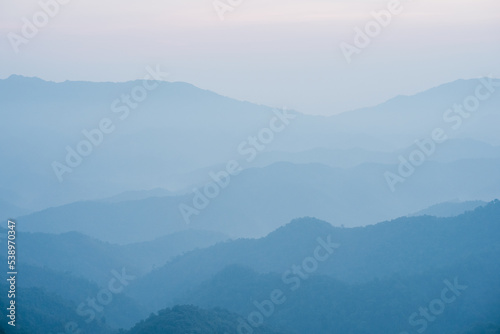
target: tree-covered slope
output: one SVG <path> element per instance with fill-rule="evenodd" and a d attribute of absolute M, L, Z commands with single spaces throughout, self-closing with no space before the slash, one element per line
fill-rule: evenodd
<path fill-rule="evenodd" d="M 129 331 L 123 333 L 130 334 L 234 334 L 238 333 L 239 320 L 240 316 L 221 309 L 215 309 L 207 310 L 188 305 L 185 305 L 161 310 L 156 314 L 152 315 L 147 319 L 140 322 Z M 285 333 L 273 330 L 266 326 L 253 330 L 255 334 L 283 334 Z"/>
<path fill-rule="evenodd" d="M 229 265 L 237 264 L 248 267 L 260 273 L 281 273 L 310 256 L 319 245 L 318 238 L 340 245 L 330 257 L 318 268 L 317 273 L 329 276 L 348 283 L 359 283 L 390 277 L 395 274 L 406 276 L 423 274 L 429 271 L 466 262 L 472 257 L 479 257 L 485 254 L 500 257 L 500 201 L 494 201 L 485 206 L 457 217 L 446 218 L 426 217 L 403 218 L 370 226 L 359 228 L 336 228 L 327 223 L 310 218 L 297 220 L 260 239 L 242 239 L 216 245 L 206 249 L 190 252 L 175 259 L 158 269 L 132 283 L 129 291 L 131 295 L 142 299 L 154 311 L 171 304 L 185 291 L 204 282 Z"/>

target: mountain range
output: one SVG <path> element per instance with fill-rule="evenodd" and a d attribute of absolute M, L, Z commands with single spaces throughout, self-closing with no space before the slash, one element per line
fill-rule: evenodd
<path fill-rule="evenodd" d="M 269 126 L 276 113 L 289 115 L 284 128 L 275 134 L 272 140 L 265 144 L 263 159 L 276 162 L 279 155 L 322 149 L 333 150 L 359 149 L 376 152 L 395 152 L 409 148 L 418 140 L 429 137 L 434 128 L 442 128 L 450 139 L 469 139 L 495 146 L 500 145 L 500 138 L 495 124 L 499 123 L 498 105 L 500 97 L 496 90 L 498 83 L 496 79 L 459 80 L 436 87 L 412 96 L 399 96 L 380 105 L 331 116 L 314 116 L 294 111 L 274 111 L 269 107 L 236 100 L 180 82 L 163 82 L 142 101 L 124 117 L 121 99 L 142 83 L 137 81 L 122 83 L 64 82 L 58 83 L 14 75 L 0 81 L 0 96 L 3 121 L 0 125 L 0 151 L 6 163 L 1 166 L 0 173 L 5 176 L 0 182 L 1 192 L 10 194 L 10 203 L 30 211 L 35 211 L 72 202 L 110 197 L 123 192 L 161 187 L 175 192 L 191 187 L 194 181 L 188 176 L 195 171 L 236 159 L 245 167 L 251 167 L 255 161 L 247 161 L 248 156 L 238 153 L 238 147 Z M 69 150 L 76 150 L 79 143 L 87 139 L 83 133 L 95 130 L 103 119 L 107 119 L 113 128 L 78 166 L 63 174 L 61 183 L 54 170 L 53 163 L 57 162 L 65 165 Z M 494 93 L 481 103 L 477 111 L 466 119 L 462 119 L 458 129 L 453 129 L 459 123 L 455 116 L 444 117 L 448 109 L 474 95 L 477 87 L 487 85 Z M 365 156 L 344 163 L 349 165 L 381 161 L 369 151 Z M 391 161 L 398 163 L 397 155 Z M 276 158 L 269 157 L 275 152 Z"/>
<path fill-rule="evenodd" d="M 500 234 L 500 202 L 496 200 L 457 216 L 444 218 L 429 216 L 404 217 L 369 226 L 352 228 L 338 227 L 314 218 L 297 219 L 259 239 L 228 240 L 170 256 L 158 246 L 162 241 L 126 246 L 109 245 L 91 238 L 73 233 L 56 236 L 18 233 L 20 256 L 34 262 L 22 264 L 18 288 L 21 310 L 30 314 L 30 319 L 22 319 L 27 333 L 44 329 L 60 330 L 69 322 L 76 322 L 80 328 L 95 333 L 111 334 L 117 328 L 132 328 L 130 333 L 159 333 L 168 327 L 176 333 L 195 328 L 221 328 L 229 333 L 237 333 L 235 326 L 252 326 L 256 323 L 250 315 L 257 311 L 263 313 L 263 323 L 254 328 L 273 333 L 329 333 L 336 331 L 347 333 L 384 333 L 416 330 L 425 326 L 421 316 L 408 320 L 423 305 L 428 305 L 441 296 L 443 288 L 455 286 L 455 297 L 446 307 L 446 312 L 434 321 L 424 321 L 429 333 L 478 333 L 500 327 L 500 291 L 497 283 L 500 278 L 498 238 Z M 113 270 L 130 279 L 123 291 L 89 324 L 74 310 L 90 296 L 99 295 L 113 277 Z M 132 273 L 121 267 L 130 255 L 131 248 L 145 259 L 147 252 L 164 254 L 163 264 Z M 71 248 L 71 244 L 81 252 L 66 251 L 57 255 L 57 261 L 51 260 L 57 247 Z M 54 250 L 40 251 L 40 244 L 54 243 Z M 94 271 L 88 272 L 91 258 Z M 274 300 L 274 306 L 270 308 L 268 300 Z M 59 314 L 56 319 L 45 314 Z M 45 320 L 37 323 L 37 317 Z M 191 307 L 175 305 L 196 305 Z"/>

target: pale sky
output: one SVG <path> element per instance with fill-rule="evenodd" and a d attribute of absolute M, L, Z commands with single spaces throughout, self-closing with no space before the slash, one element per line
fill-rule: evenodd
<path fill-rule="evenodd" d="M 69 0 L 28 43 L 19 46 L 19 53 L 15 53 L 7 37 L 12 32 L 22 36 L 23 16 L 31 20 L 41 10 L 39 2 L 31 0 L 2 0 L 0 6 L 0 78 L 18 74 L 52 80 L 124 81 L 143 78 L 146 66 L 159 65 L 171 75 L 169 81 L 184 81 L 229 97 L 277 107 L 286 107 L 310 114 L 331 114 L 380 103 L 399 94 L 412 94 L 451 81 L 489 75 L 500 76 L 500 0 L 402 0 L 403 12 L 392 17 L 390 24 L 373 38 L 370 45 L 353 56 L 350 65 L 345 61 L 339 46 L 341 42 L 353 43 L 355 27 L 364 28 L 366 23 L 373 20 L 369 13 L 387 8 L 389 1 L 339 0 L 245 0 L 232 11 L 225 13 L 225 20 L 221 21 L 213 6 L 213 0 Z M 238 0 L 220 0 L 226 3 Z"/>

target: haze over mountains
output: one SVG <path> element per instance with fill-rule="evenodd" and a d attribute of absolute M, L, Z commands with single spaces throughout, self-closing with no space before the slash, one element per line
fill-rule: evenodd
<path fill-rule="evenodd" d="M 5 122 L 0 124 L 1 150 L 7 164 L 1 165 L 1 204 L 11 218 L 19 218 L 22 231 L 58 233 L 76 231 L 113 243 L 127 243 L 151 240 L 159 236 L 189 229 L 212 230 L 233 237 L 261 237 L 297 217 L 312 216 L 345 226 L 360 226 L 413 213 L 435 204 L 456 199 L 489 201 L 500 196 L 499 164 L 500 154 L 500 137 L 495 124 L 500 124 L 498 80 L 484 79 L 455 81 L 412 96 L 399 96 L 381 105 L 328 117 L 313 116 L 292 111 L 277 111 L 265 106 L 235 100 L 183 83 L 163 82 L 134 108 L 130 107 L 127 116 L 122 121 L 125 103 L 120 100 L 142 82 L 112 83 L 71 82 L 57 83 L 17 76 L 0 81 L 0 95 Z M 114 127 L 79 165 L 62 174 L 60 183 L 53 167 L 54 160 L 64 165 L 68 149 L 76 150 L 77 144 L 86 138 L 82 132 L 98 128 L 102 118 L 110 118 Z M 195 214 L 182 214 L 179 205 L 194 206 L 193 188 L 203 189 L 212 180 L 210 173 L 219 174 L 231 160 L 237 160 L 243 171 L 232 177 L 228 185 L 202 210 Z M 415 168 L 414 174 L 390 187 L 385 173 L 396 175 L 401 168 L 401 157 L 408 160 L 414 150 L 424 150 L 436 128 L 441 128 L 448 141 L 433 144 L 422 165 Z M 491 96 L 480 101 L 477 111 L 466 117 L 449 110 L 477 93 L 479 86 L 482 93 L 492 91 Z M 257 144 L 253 150 L 249 137 L 257 137 L 279 113 L 283 126 L 282 131 L 274 133 L 269 142 Z M 138 220 L 144 228 L 136 230 Z M 25 133 L 12 130 L 21 128 Z"/>
<path fill-rule="evenodd" d="M 16 220 L 19 266 L 19 333 L 143 334 L 172 333 L 294 333 L 411 333 L 416 332 L 462 334 L 496 333 L 500 327 L 499 245 L 500 199 L 500 80 L 485 78 L 450 82 L 412 96 L 398 96 L 380 105 L 326 117 L 239 101 L 181 82 L 163 82 L 140 101 L 130 99 L 142 81 L 119 83 L 70 82 L 54 83 L 35 78 L 12 76 L 0 82 L 0 104 L 4 121 L 0 124 L 0 151 L 5 162 L 0 165 L 0 215 Z M 420 306 L 434 310 L 439 301 L 447 308 L 426 317 Z M 0 300 L 2 317 L 8 302 L 4 296 Z M 7 262 L 6 253 L 0 253 L 0 259 Z"/>
<path fill-rule="evenodd" d="M 120 102 L 121 96 L 129 94 L 141 82 L 113 83 L 72 82 L 54 83 L 35 78 L 12 76 L 0 81 L 0 93 L 3 121 L 0 125 L 1 151 L 5 160 L 11 163 L 1 165 L 1 193 L 10 193 L 11 204 L 33 211 L 76 201 L 109 197 L 125 191 L 157 188 L 190 191 L 193 185 L 210 180 L 206 172 L 197 170 L 213 167 L 233 159 L 239 160 L 244 167 L 261 164 L 259 154 L 250 164 L 245 160 L 250 156 L 238 154 L 238 146 L 250 136 L 256 136 L 275 115 L 270 107 L 235 100 L 202 90 L 188 84 L 164 82 L 154 90 L 122 119 L 124 103 Z M 498 156 L 499 137 L 497 127 L 500 117 L 498 110 L 500 96 L 496 93 L 498 81 L 482 80 L 459 80 L 434 88 L 413 96 L 399 96 L 381 105 L 328 117 L 313 116 L 289 111 L 294 117 L 266 146 L 261 158 L 269 163 L 280 161 L 284 154 L 299 157 L 299 163 L 324 162 L 329 158 L 309 158 L 310 153 L 298 153 L 310 150 L 355 150 L 356 154 L 347 153 L 351 162 L 339 155 L 339 167 L 350 167 L 368 162 L 398 163 L 398 150 L 413 149 L 415 140 L 426 138 L 437 127 L 443 128 L 450 139 L 463 138 L 457 158 L 477 157 L 476 145 L 488 156 Z M 101 144 L 70 173 L 65 173 L 61 184 L 51 167 L 54 161 L 64 163 L 67 154 L 66 147 L 76 149 L 77 144 L 86 138 L 81 131 L 96 129 L 103 118 L 109 118 L 115 127 L 113 132 L 105 135 Z M 443 119 L 446 111 L 475 93 L 479 84 L 493 91 L 489 98 L 480 102 L 479 109 L 466 118 L 448 114 L 448 122 Z M 454 160 L 452 151 L 445 151 L 445 142 L 431 159 Z M 462 122 L 456 131 L 451 127 L 458 125 L 460 117 Z M 298 162 L 291 157 L 285 161 Z"/>
<path fill-rule="evenodd" d="M 413 331 L 426 327 L 428 333 L 476 333 L 499 325 L 500 299 L 498 258 L 500 251 L 497 240 L 500 235 L 500 201 L 495 201 L 459 216 L 444 219 L 428 216 L 403 218 L 366 227 L 341 228 L 313 218 L 298 219 L 260 239 L 243 239 L 227 241 L 179 255 L 173 259 L 157 248 L 157 243 L 146 243 L 130 254 L 127 246 L 111 246 L 86 237 L 70 234 L 58 236 L 19 234 L 23 258 L 37 260 L 22 266 L 23 278 L 19 280 L 19 298 L 22 314 L 30 314 L 19 319 L 25 333 L 48 328 L 60 332 L 69 321 L 73 321 L 86 333 L 113 333 L 113 329 L 134 327 L 130 333 L 159 333 L 169 327 L 173 333 L 184 333 L 194 326 L 222 327 L 231 326 L 227 333 L 246 333 L 237 329 L 242 322 L 253 329 L 249 315 L 257 310 L 264 313 L 264 324 L 255 327 L 256 332 L 271 333 L 330 333 L 337 330 L 346 333 L 379 333 Z M 101 312 L 95 312 L 95 320 L 85 323 L 88 314 L 76 313 L 76 309 L 87 310 L 88 296 L 98 296 L 118 271 L 127 284 Z M 446 304 L 446 312 L 430 321 L 418 314 L 419 307 L 433 302 L 448 284 L 458 287 L 445 297 L 454 301 Z M 165 264 L 134 272 L 134 256 L 145 258 L 148 251 L 164 258 Z M 47 242 L 49 237 L 55 249 L 69 249 L 50 264 L 55 252 L 48 250 L 41 254 L 38 244 Z M 276 288 L 284 293 L 271 311 L 265 302 Z M 179 307 L 175 304 L 190 304 L 203 308 Z M 72 248 L 86 250 L 80 253 L 68 251 Z M 313 257 L 319 259 L 312 268 L 310 262 Z M 81 275 L 92 278 L 102 283 L 87 280 Z M 58 317 L 45 316 L 56 312 Z M 159 311 L 158 316 L 146 316 Z M 267 306 L 260 310 L 257 304 Z M 62 246 L 63 241 L 72 247 Z M 414 322 L 407 322 L 413 316 Z"/>
<path fill-rule="evenodd" d="M 500 33 L 500 0 L 398 1 L 355 0 L 266 1 L 222 0 L 160 1 L 35 0 L 2 2 L 0 16 L 1 53 L 0 92 L 0 264 L 0 334 L 500 334 Z"/>
<path fill-rule="evenodd" d="M 131 290 L 137 297 L 141 296 L 151 306 L 163 304 L 167 301 L 173 301 L 181 295 L 183 286 L 196 285 L 192 282 L 201 283 L 228 265 L 238 264 L 261 273 L 283 273 L 298 260 L 310 256 L 318 244 L 330 244 L 327 240 L 339 246 L 334 249 L 335 256 L 317 268 L 314 273 L 331 276 L 345 282 L 358 283 L 370 281 L 376 278 L 385 279 L 397 273 L 403 277 L 422 274 L 431 268 L 452 267 L 473 258 L 486 256 L 485 252 L 497 252 L 500 248 L 491 241 L 498 236 L 500 225 L 493 219 L 499 215 L 500 202 L 494 201 L 487 206 L 457 217 L 449 218 L 421 217 L 403 218 L 366 227 L 352 228 L 333 227 L 328 223 L 309 218 L 297 220 L 279 229 L 262 239 L 254 240 L 242 239 L 213 246 L 205 250 L 193 251 L 171 262 L 131 285 Z M 157 286 L 162 280 L 162 293 L 153 288 L 149 294 L 147 287 Z M 322 238 L 326 243 L 318 242 L 318 237 Z"/>
<path fill-rule="evenodd" d="M 21 231 L 57 233 L 76 231 L 113 243 L 126 243 L 151 240 L 158 236 L 192 228 L 217 231 L 233 237 L 261 237 L 297 217 L 312 216 L 327 220 L 337 226 L 360 226 L 398 217 L 424 209 L 429 206 L 456 198 L 467 200 L 481 199 L 486 201 L 500 196 L 500 159 L 475 159 L 442 164 L 429 162 L 394 193 L 390 191 L 383 177 L 385 170 L 397 169 L 398 166 L 367 164 L 348 169 L 333 168 L 318 164 L 295 165 L 288 163 L 279 163 L 260 169 L 247 169 L 239 175 L 198 215 L 192 215 L 190 225 L 185 222 L 179 208 L 179 204 L 191 204 L 193 196 L 187 195 L 151 198 L 113 203 L 98 201 L 76 203 L 49 209 L 19 218 Z M 434 178 L 440 180 L 431 184 L 425 181 Z"/>

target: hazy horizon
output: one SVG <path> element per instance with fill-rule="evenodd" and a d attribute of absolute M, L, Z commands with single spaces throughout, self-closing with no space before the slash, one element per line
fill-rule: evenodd
<path fill-rule="evenodd" d="M 61 7 L 59 13 L 42 28 L 34 39 L 20 46 L 19 54 L 14 53 L 7 37 L 0 40 L 1 77 L 17 74 L 57 81 L 130 81 L 141 77 L 143 68 L 148 65 L 159 64 L 170 73 L 169 81 L 181 81 L 234 98 L 279 108 L 285 106 L 309 114 L 332 114 L 378 104 L 396 95 L 410 95 L 446 82 L 479 77 L 500 73 L 500 65 L 496 56 L 500 48 L 497 37 L 500 26 L 500 3 L 492 0 L 468 1 L 401 1 L 403 11 L 391 19 L 391 23 L 348 65 L 338 45 L 343 42 L 353 42 L 355 26 L 362 28 L 372 18 L 370 12 L 386 9 L 389 1 L 279 1 L 271 3 L 264 1 L 242 1 L 220 21 L 212 1 L 192 1 L 188 4 L 176 2 L 161 3 L 150 1 L 137 5 L 133 2 L 112 2 L 100 3 L 95 11 L 93 1 L 79 2 L 73 0 Z M 30 18 L 41 8 L 36 0 L 5 3 L 0 18 L 0 33 L 5 36 L 10 32 L 19 34 L 23 24 L 22 17 Z M 426 50 L 425 59 L 421 58 L 419 50 Z"/>
<path fill-rule="evenodd" d="M 484 78 L 488 78 L 488 76 L 478 76 L 480 77 L 468 78 L 460 78 L 448 82 L 444 82 L 435 86 L 426 88 L 422 90 L 417 91 L 411 94 L 400 94 L 391 96 L 386 100 L 381 101 L 374 104 L 365 105 L 335 113 L 329 114 L 319 114 L 304 112 L 301 110 L 293 110 L 299 113 L 306 114 L 321 116 L 332 116 L 350 112 L 355 111 L 360 109 L 364 109 L 378 106 L 388 102 L 398 97 L 403 96 L 410 97 L 438 87 L 458 81 L 463 81 L 479 79 Z M 139 77 L 134 79 L 122 81 L 102 81 L 80 80 L 49 80 L 36 76 L 26 76 L 18 74 L 12 74 L 4 78 L 0 78 L 0 80 L 5 80 L 12 76 L 23 76 L 21 77 L 40 79 L 47 82 L 61 83 L 68 82 L 78 82 L 101 83 L 129 83 L 143 79 Z M 237 100 L 243 102 L 247 102 L 255 104 L 259 104 L 256 102 L 242 99 L 242 100 L 237 99 L 231 96 L 227 96 L 220 93 L 219 92 L 206 89 L 218 95 L 229 98 Z M 164 82 L 171 83 L 184 83 L 189 84 L 201 89 L 205 89 L 197 86 L 191 83 L 183 81 L 174 81 L 164 80 Z M 491 78 L 495 80 L 499 80 L 499 77 L 489 76 Z M 269 107 L 273 107 L 275 106 L 265 105 Z"/>
<path fill-rule="evenodd" d="M 30 0 L 0 2 L 0 227 L 0 259 L 4 265 L 0 280 L 0 334 L 416 334 L 500 334 L 500 0 L 143 0 Z"/>

